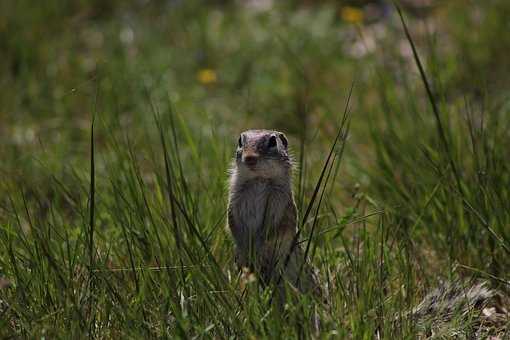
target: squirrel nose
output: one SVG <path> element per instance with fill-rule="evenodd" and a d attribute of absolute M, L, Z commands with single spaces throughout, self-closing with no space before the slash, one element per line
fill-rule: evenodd
<path fill-rule="evenodd" d="M 255 166 L 257 162 L 258 157 L 254 155 L 248 155 L 244 157 L 243 160 L 244 163 L 249 166 Z"/>

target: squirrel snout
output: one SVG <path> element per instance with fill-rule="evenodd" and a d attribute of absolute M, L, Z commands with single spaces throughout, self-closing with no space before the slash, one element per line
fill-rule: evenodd
<path fill-rule="evenodd" d="M 246 165 L 251 167 L 257 165 L 258 155 L 250 153 L 251 154 L 247 154 L 243 155 L 242 160 Z"/>

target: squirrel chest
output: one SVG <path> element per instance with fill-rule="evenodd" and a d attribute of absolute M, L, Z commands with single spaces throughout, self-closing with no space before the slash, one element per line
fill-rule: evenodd
<path fill-rule="evenodd" d="M 290 191 L 279 185 L 275 184 L 270 181 L 253 180 L 245 183 L 240 187 L 233 197 L 231 209 L 235 222 L 237 228 L 244 229 L 243 232 L 255 233 L 263 228 L 277 229 L 291 201 L 291 196 Z"/>

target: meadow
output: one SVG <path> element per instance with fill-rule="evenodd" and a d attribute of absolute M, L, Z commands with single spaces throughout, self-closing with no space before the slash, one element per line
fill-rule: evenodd
<path fill-rule="evenodd" d="M 415 338 L 431 332 L 422 324 L 402 316 L 442 281 L 487 280 L 489 286 L 508 295 L 510 278 L 510 104 L 508 97 L 510 86 L 510 2 L 503 0 L 477 1 L 401 1 L 402 18 L 391 2 L 353 1 L 102 1 L 98 0 L 30 2 L 25 0 L 0 2 L 0 338 L 310 338 Z M 302 243 L 307 246 L 310 260 L 318 269 L 328 302 L 291 292 L 283 313 L 272 301 L 272 290 L 259 288 L 256 281 L 243 281 L 234 263 L 234 244 L 226 227 L 227 180 L 239 133 L 250 128 L 267 128 L 286 132 L 296 165 L 293 179 Z M 433 332 L 437 338 L 472 338 L 477 326 L 468 322 L 454 322 Z M 316 314 L 321 319 L 319 335 L 309 321 Z"/>

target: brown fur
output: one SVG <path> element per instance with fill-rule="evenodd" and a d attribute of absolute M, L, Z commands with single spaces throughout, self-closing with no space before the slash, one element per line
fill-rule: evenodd
<path fill-rule="evenodd" d="M 236 260 L 240 268 L 248 267 L 255 272 L 264 284 L 268 284 L 272 281 L 281 281 L 280 276 L 301 291 L 307 291 L 318 286 L 312 268 L 306 263 L 302 250 L 296 245 L 291 253 L 297 229 L 297 213 L 292 191 L 291 180 L 292 163 L 289 157 L 286 138 L 282 132 L 268 130 L 248 130 L 241 134 L 231 172 L 229 192 L 228 217 L 228 225 L 236 243 Z"/>

